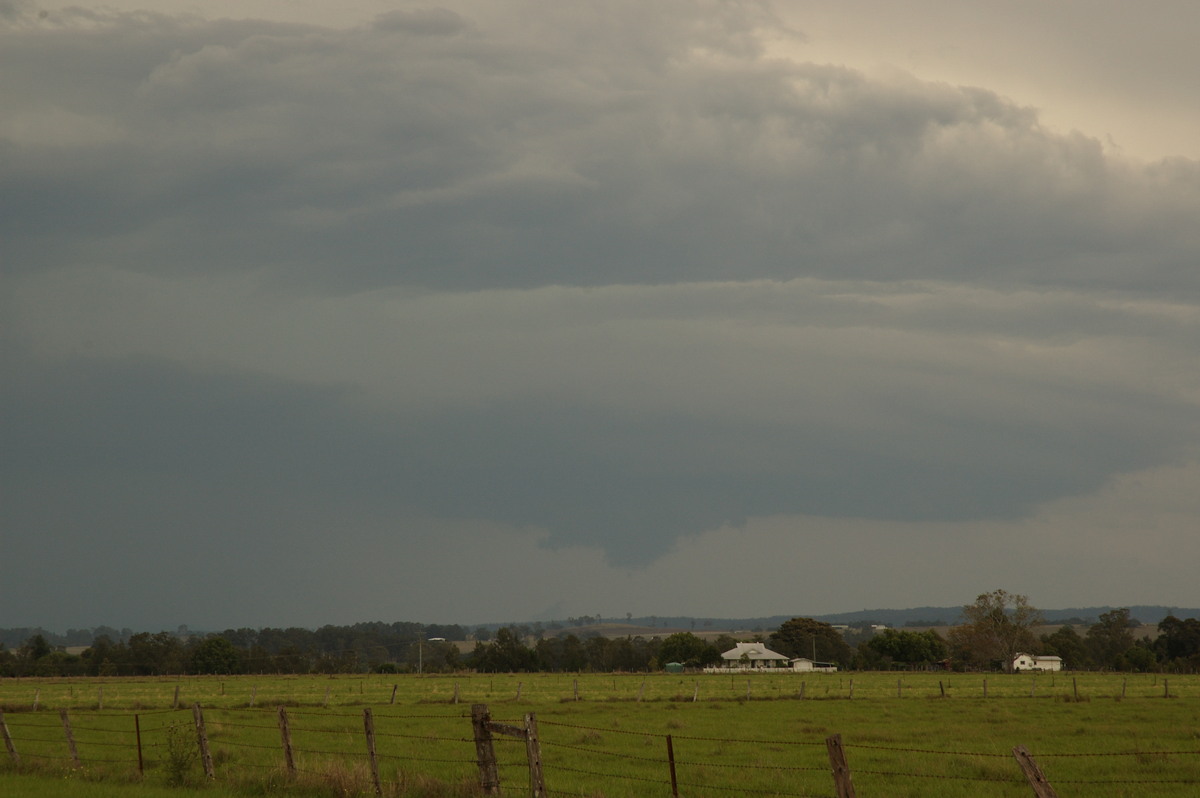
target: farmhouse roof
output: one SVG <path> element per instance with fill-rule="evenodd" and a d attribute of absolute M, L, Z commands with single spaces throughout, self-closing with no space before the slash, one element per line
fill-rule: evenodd
<path fill-rule="evenodd" d="M 723 659 L 728 661 L 739 660 L 744 656 L 751 661 L 787 661 L 787 657 L 771 650 L 761 643 L 736 643 L 735 648 L 725 652 L 721 655 Z"/>

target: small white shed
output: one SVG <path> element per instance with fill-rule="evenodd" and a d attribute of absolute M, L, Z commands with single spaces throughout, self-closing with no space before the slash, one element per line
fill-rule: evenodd
<path fill-rule="evenodd" d="M 1063 663 L 1061 657 L 1050 655 L 1042 656 L 1020 653 L 1014 659 L 1012 665 L 1012 671 L 1061 671 Z"/>

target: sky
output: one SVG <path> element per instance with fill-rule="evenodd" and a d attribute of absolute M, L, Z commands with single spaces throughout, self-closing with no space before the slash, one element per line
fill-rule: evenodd
<path fill-rule="evenodd" d="M 396 620 L 470 624 L 599 615 L 745 617 L 964 604 L 995 588 L 1025 594 L 1040 608 L 1200 604 L 1200 224 L 1200 55 L 1186 38 L 1200 26 L 1200 5 L 1189 2 L 878 2 L 351 0 L 121 0 L 102 4 L 0 0 L 0 626 L 222 629 Z"/>

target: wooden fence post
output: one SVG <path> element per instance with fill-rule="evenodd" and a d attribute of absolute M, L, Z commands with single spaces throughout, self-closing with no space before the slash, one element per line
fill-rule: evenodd
<path fill-rule="evenodd" d="M 673 748 L 673 740 L 671 735 L 667 735 L 666 738 L 672 798 L 678 798 L 678 791 L 676 771 L 676 766 Z"/>
<path fill-rule="evenodd" d="M 60 709 L 60 717 L 64 729 L 66 740 L 74 768 L 80 768 L 81 766 L 71 728 L 68 714 L 66 709 Z"/>
<path fill-rule="evenodd" d="M 939 685 L 940 695 L 941 699 L 946 697 L 945 687 L 943 681 L 939 680 Z"/>
<path fill-rule="evenodd" d="M 98 686 L 98 704 L 97 709 L 102 712 L 103 708 L 103 685 Z"/>
<path fill-rule="evenodd" d="M 0 733 L 3 737 L 6 748 L 10 758 L 14 764 L 20 765 L 20 758 L 17 752 L 10 733 L 4 718 L 4 714 L 2 709 L 0 709 Z"/>
<path fill-rule="evenodd" d="M 389 704 L 394 705 L 397 691 L 399 685 L 394 683 Z"/>
<path fill-rule="evenodd" d="M 525 716 L 525 736 L 527 756 L 530 778 L 530 786 L 531 798 L 544 798 L 546 792 L 536 719 L 536 715 L 528 712 Z"/>
<path fill-rule="evenodd" d="M 290 734 L 290 729 L 285 707 L 281 705 L 278 709 L 278 720 L 281 737 L 281 742 L 284 754 L 285 764 L 289 777 L 294 777 L 296 770 L 292 745 Z"/>
<path fill-rule="evenodd" d="M 140 727 L 140 718 L 138 714 L 134 714 L 135 728 L 135 739 L 137 751 L 138 763 L 138 769 L 139 775 L 144 775 L 144 763 Z"/>
<path fill-rule="evenodd" d="M 375 794 L 378 796 L 382 796 L 382 787 L 380 779 L 376 751 L 375 734 L 372 711 L 367 706 L 364 710 L 364 727 L 371 772 Z"/>
<path fill-rule="evenodd" d="M 179 705 L 179 698 L 180 686 L 177 684 L 174 689 L 173 709 L 178 709 Z M 222 682 L 222 694 L 224 694 L 224 685 Z"/>
<path fill-rule="evenodd" d="M 473 704 L 472 709 L 472 722 L 481 790 L 486 795 L 494 795 L 499 794 L 500 790 L 498 767 L 495 755 L 492 733 L 488 725 L 490 721 L 490 714 L 486 704 Z"/>
<path fill-rule="evenodd" d="M 1037 798 L 1057 798 L 1057 794 L 1047 780 L 1044 774 L 1025 746 L 1018 746 L 1013 749 L 1013 754 L 1026 777 Z"/>
<path fill-rule="evenodd" d="M 834 781 L 837 798 L 856 798 L 849 767 L 846 757 L 840 734 L 836 734 L 826 739 L 828 753 L 832 775 Z"/>
<path fill-rule="evenodd" d="M 210 780 L 215 778 L 213 762 L 210 750 L 202 711 L 199 702 L 193 704 L 193 714 L 200 754 L 206 778 Z"/>

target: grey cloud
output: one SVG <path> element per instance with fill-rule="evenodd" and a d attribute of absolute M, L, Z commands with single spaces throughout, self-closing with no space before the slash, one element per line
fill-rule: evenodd
<path fill-rule="evenodd" d="M 642 568 L 729 527 L 812 528 L 821 520 L 872 519 L 893 535 L 919 524 L 963 525 L 1026 518 L 1058 499 L 1095 493 L 1120 476 L 1188 462 L 1196 453 L 1200 163 L 1178 158 L 1148 164 L 1116 158 L 1093 137 L 1046 131 L 1036 111 L 991 91 L 768 56 L 777 37 L 801 40 L 760 3 L 671 2 L 407 6 L 351 28 L 70 10 L 37 21 L 26 4 L 5 4 L 0 130 L 0 323 L 3 417 L 4 530 L 31 530 L 89 555 L 63 567 L 107 590 L 126 553 L 140 547 L 165 593 L 177 558 L 218 566 L 231 547 L 242 554 L 230 578 L 251 580 L 265 562 L 318 582 L 320 565 L 345 573 L 384 540 L 395 553 L 434 547 L 428 527 L 462 536 L 508 535 L 543 544 L 537 562 L 566 562 L 583 550 Z M 33 533 L 5 546 L 6 557 L 36 561 Z M 19 576 L 28 590 L 51 572 L 44 562 Z"/>
<path fill-rule="evenodd" d="M 133 25 L 45 33 L 37 50 L 18 48 L 13 60 L 26 68 L 16 91 L 43 85 L 36 65 L 71 52 L 93 85 L 89 91 L 45 86 L 68 111 L 104 120 L 125 135 L 101 146 L 51 149 L 26 141 L 16 148 L 27 167 L 8 166 L 4 202 L 10 227 L 46 232 L 17 238 L 23 264 L 85 258 L 155 269 L 276 268 L 290 276 L 343 289 L 399 284 L 453 287 L 521 286 L 817 275 L 855 278 L 940 277 L 1074 286 L 1089 281 L 1193 291 L 1183 267 L 1197 246 L 1172 221 L 1198 210 L 1195 166 L 1184 162 L 1141 169 L 1109 161 L 1095 140 L 1045 134 L 1033 113 L 979 89 L 873 80 L 844 68 L 764 60 L 753 47 L 737 45 L 719 58 L 704 55 L 705 43 L 753 38 L 770 17 L 706 16 L 709 7 L 681 3 L 676 14 L 648 13 L 635 26 L 619 13 L 550 13 L 532 33 L 463 22 L 458 36 L 421 36 L 399 43 L 377 26 L 340 31 L 248 22 Z M 384 18 L 383 27 L 452 18 L 432 11 Z M 616 44 L 616 30 L 639 30 L 632 42 Z M 65 203 L 60 210 L 36 201 L 40 195 Z M 585 29 L 599 44 L 578 46 Z"/>

